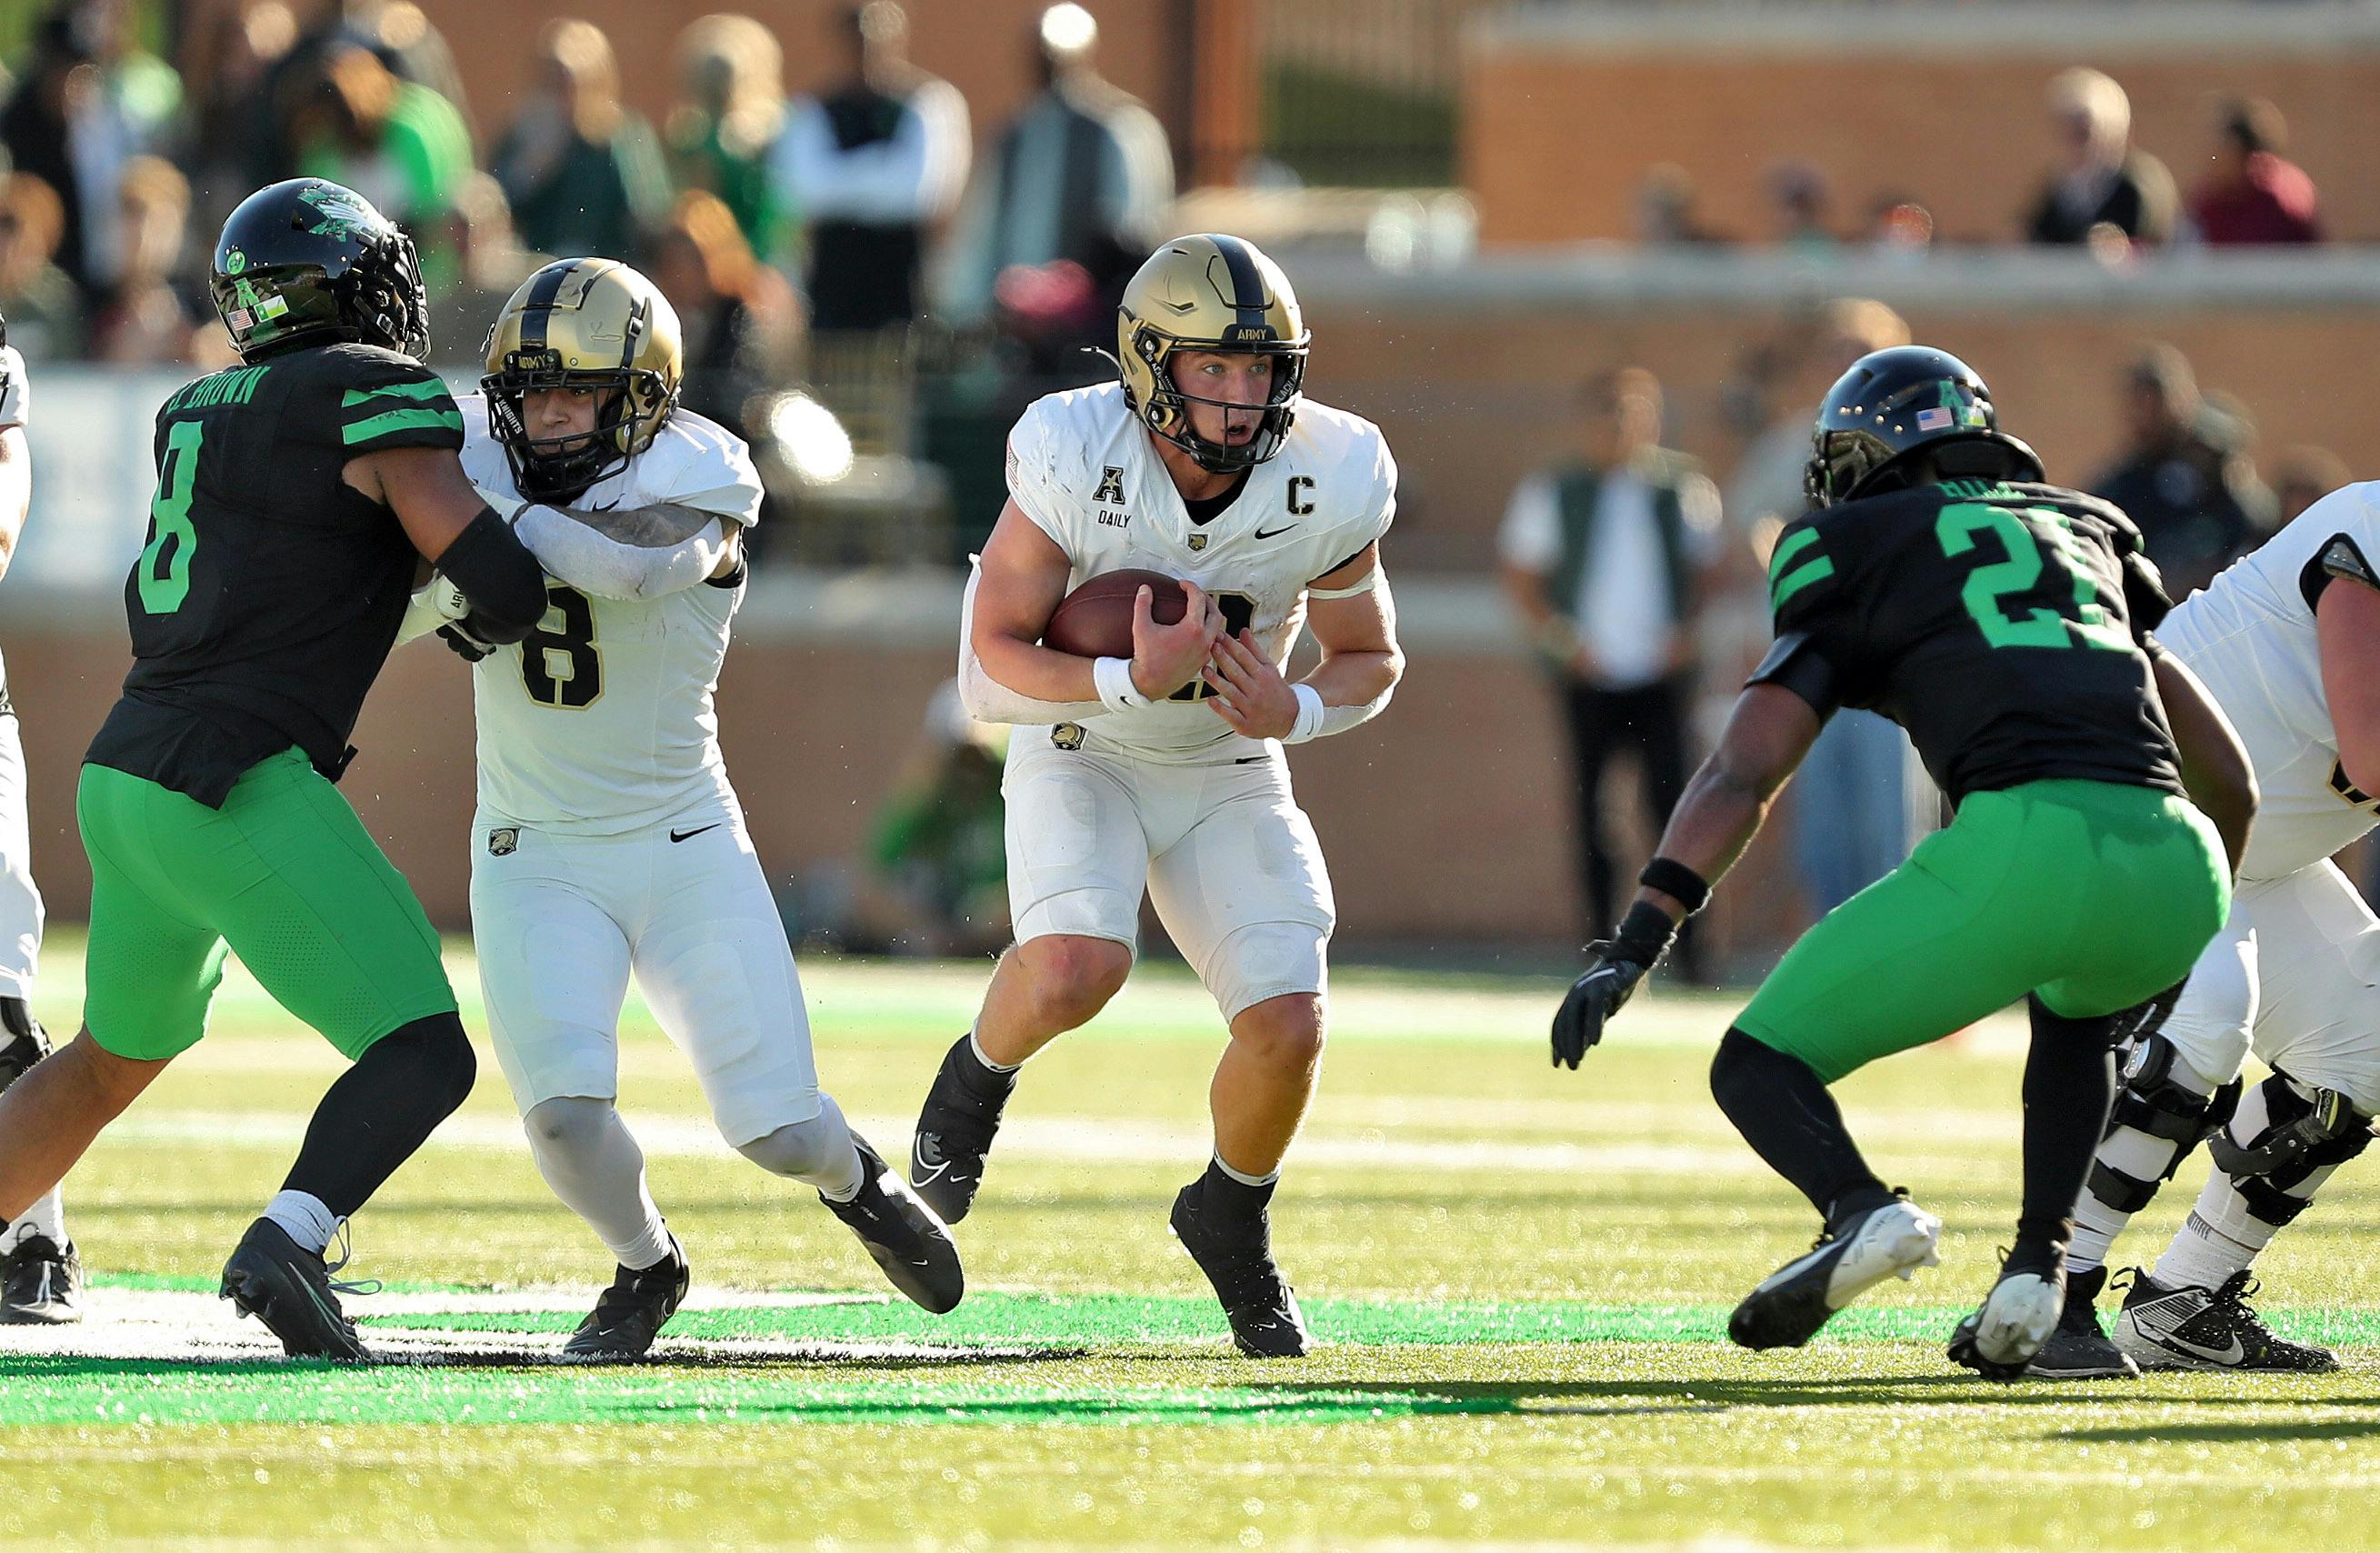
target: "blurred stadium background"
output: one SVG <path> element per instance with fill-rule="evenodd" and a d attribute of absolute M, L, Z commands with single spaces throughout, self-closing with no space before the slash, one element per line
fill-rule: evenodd
<path fill-rule="evenodd" d="M 1642 412 L 1658 384 L 1661 443 L 1701 462 L 1722 496 L 1717 537 L 1694 551 L 1677 654 L 1693 758 L 1767 633 L 1763 546 L 1794 500 L 1795 431 L 1849 339 L 1905 329 L 1976 364 L 2058 481 L 2121 494 L 2175 576 L 2199 581 L 2323 489 L 2368 474 L 2380 308 L 2380 6 L 2313 0 L 1934 4 L 1619 0 L 905 0 L 903 8 L 758 0 L 738 17 L 655 0 L 0 0 L 0 308 L 35 377 L 36 508 L 0 599 L 0 627 L 30 764 L 36 869 L 57 918 L 79 916 L 89 887 L 70 814 L 74 768 L 126 665 L 118 588 L 146 523 L 154 406 L 225 350 L 202 284 L 215 226 L 249 188 L 303 171 L 357 185 L 419 236 L 438 309 L 437 363 L 468 384 L 487 319 L 543 252 L 605 250 L 647 265 L 689 329 L 687 402 L 750 434 L 771 484 L 759 566 L 722 692 L 727 754 L 795 931 L 804 941 L 929 954 L 1001 941 L 996 780 L 946 697 L 965 559 L 1000 508 L 1004 431 L 1035 394 L 1103 377 L 1109 296 L 1148 244 L 1179 230 L 1231 229 L 1266 245 L 1296 282 L 1316 335 L 1310 393 L 1380 421 L 1403 467 L 1402 515 L 1389 544 L 1412 668 L 1390 718 L 1295 757 L 1338 884 L 1343 955 L 1548 966 L 1585 933 L 1565 669 L 1541 663 L 1500 573 L 1500 528 L 1524 477 L 1593 443 L 1591 379 Z M 371 699 L 345 789 L 444 926 L 464 927 L 472 763 L 462 666 L 420 647 L 398 656 Z M 1708 926 L 1705 975 L 1754 976 L 1844 880 L 1796 861 L 1796 833 L 1840 852 L 1903 848 L 1932 798 L 1889 748 L 1870 761 L 1897 801 L 1851 815 L 1840 786 L 1810 778 Z M 820 124 L 923 137 L 907 185 L 868 196 L 816 153 Z M 1632 776 L 1598 797 L 1626 859 L 1649 841 Z"/>

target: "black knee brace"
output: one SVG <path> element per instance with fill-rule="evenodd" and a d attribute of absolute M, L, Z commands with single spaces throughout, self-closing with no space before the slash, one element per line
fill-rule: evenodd
<path fill-rule="evenodd" d="M 2345 1163 L 2362 1153 L 2373 1142 L 2373 1121 L 2337 1091 L 2300 1086 L 2277 1069 L 2260 1086 L 2266 1103 L 2268 1124 L 2243 1146 L 2222 1134 L 2209 1141 L 2210 1152 L 2255 1219 L 2284 1227 L 2302 1212 L 2312 1200 L 2290 1192 L 2318 1171 Z"/>
<path fill-rule="evenodd" d="M 2178 1145 L 2167 1170 L 2155 1181 L 2134 1176 L 2095 1159 L 2087 1185 L 2092 1195 L 2111 1207 L 2130 1214 L 2145 1207 L 2164 1181 L 2170 1181 L 2192 1148 L 2218 1135 L 2235 1112 L 2242 1086 L 2236 1078 L 2204 1098 L 2168 1078 L 2177 1054 L 2171 1043 L 2158 1032 L 2140 1037 L 2124 1066 L 2107 1124 L 2107 1134 L 2127 1127 Z"/>

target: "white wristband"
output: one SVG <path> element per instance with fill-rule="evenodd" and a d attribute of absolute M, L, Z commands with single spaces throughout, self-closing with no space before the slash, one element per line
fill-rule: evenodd
<path fill-rule="evenodd" d="M 1099 699 L 1112 712 L 1123 712 L 1148 706 L 1149 699 L 1139 693 L 1132 678 L 1131 660 L 1118 657 L 1103 657 L 1095 661 L 1094 680 Z"/>
<path fill-rule="evenodd" d="M 1319 692 L 1309 684 L 1300 683 L 1292 687 L 1298 703 L 1298 713 L 1292 732 L 1282 739 L 1283 744 L 1292 745 L 1307 742 L 1320 734 L 1327 709 Z"/>

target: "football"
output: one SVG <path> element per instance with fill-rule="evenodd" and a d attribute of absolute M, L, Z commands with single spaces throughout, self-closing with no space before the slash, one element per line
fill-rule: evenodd
<path fill-rule="evenodd" d="M 1089 658 L 1112 657 L 1130 659 L 1134 653 L 1133 628 L 1138 589 L 1145 585 L 1152 589 L 1151 615 L 1160 625 L 1179 623 L 1186 610 L 1186 594 L 1180 580 L 1148 569 L 1121 569 L 1090 576 L 1060 601 L 1044 634 L 1044 644 L 1058 650 Z"/>

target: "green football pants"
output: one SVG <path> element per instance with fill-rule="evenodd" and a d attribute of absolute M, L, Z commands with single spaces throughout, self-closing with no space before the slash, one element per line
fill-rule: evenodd
<path fill-rule="evenodd" d="M 2088 1018 L 2120 1012 L 2181 981 L 2228 914 L 2230 884 L 2222 844 L 2211 823 L 2187 800 L 2150 788 L 2058 779 L 1968 795 L 1950 826 L 1922 842 L 1902 866 L 1828 915 L 1793 946 L 1735 1022 L 1750 1037 L 1805 1062 L 1829 1084 L 1878 1058 L 1945 1037 L 2032 993 L 2061 1017 Z"/>
<path fill-rule="evenodd" d="M 241 776 L 219 810 L 143 778 L 93 764 L 81 768 L 77 817 L 93 874 L 84 1021 L 94 1040 L 113 1054 L 137 1060 L 170 1059 L 200 1039 L 228 947 L 277 1001 L 351 1059 L 406 1023 L 456 1009 L 435 932 L 406 880 L 382 853 L 344 797 L 294 748 L 259 762 Z"/>

